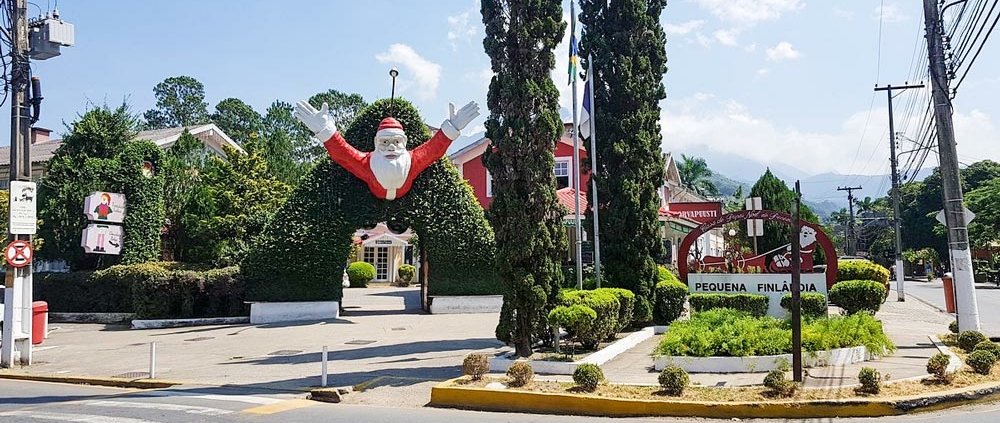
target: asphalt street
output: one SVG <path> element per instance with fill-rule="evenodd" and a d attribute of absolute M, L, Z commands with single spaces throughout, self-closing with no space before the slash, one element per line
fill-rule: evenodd
<path fill-rule="evenodd" d="M 983 329 L 983 333 L 992 338 L 1000 338 L 1000 288 L 993 284 L 976 284 L 976 293 L 981 324 Z M 940 278 L 932 281 L 906 280 L 904 290 L 908 297 L 912 296 L 942 310 L 946 309 L 943 283 Z M 887 301 L 892 301 L 896 299 L 896 293 L 892 292 Z M 895 290 L 895 282 L 893 281 L 892 286 Z"/>
<path fill-rule="evenodd" d="M 312 423 L 316 422 L 375 423 L 403 422 L 426 423 L 522 423 L 595 423 L 612 422 L 609 418 L 545 415 L 494 413 L 428 408 L 411 409 L 320 403 L 304 399 L 305 393 L 278 392 L 222 387 L 180 387 L 156 390 L 138 390 L 20 381 L 0 380 L 0 422 L 34 423 L 40 422 L 132 423 L 255 422 Z M 956 421 L 967 423 L 993 423 L 1000 417 L 1000 403 L 987 403 L 938 412 L 876 419 L 879 422 L 905 422 L 950 423 Z M 635 418 L 614 420 L 640 423 L 665 422 L 707 422 L 707 419 Z M 835 419 L 839 422 L 874 423 L 875 419 Z M 832 419 L 807 419 L 792 421 L 828 422 Z M 763 423 L 777 422 L 777 420 L 756 420 Z"/>

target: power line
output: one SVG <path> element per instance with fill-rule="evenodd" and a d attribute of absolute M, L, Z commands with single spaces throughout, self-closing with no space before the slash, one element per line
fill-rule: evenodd
<path fill-rule="evenodd" d="M 980 43 L 978 48 L 962 75 L 954 86 L 953 91 L 957 91 L 958 88 L 964 80 L 966 76 L 969 72 L 976 59 L 977 59 L 983 48 L 983 47 L 999 21 L 1000 21 L 1000 12 L 997 16 L 993 21 L 992 25 L 981 43 Z M 995 1 L 994 6 L 999 2 Z"/>

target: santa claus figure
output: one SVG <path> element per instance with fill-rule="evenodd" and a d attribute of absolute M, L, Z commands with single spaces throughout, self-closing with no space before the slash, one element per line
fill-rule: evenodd
<path fill-rule="evenodd" d="M 470 102 L 456 112 L 454 104 L 449 104 L 449 118 L 442 123 L 439 131 L 427 142 L 410 151 L 406 150 L 407 138 L 402 126 L 396 119 L 389 117 L 382 120 L 374 138 L 374 152 L 361 152 L 349 144 L 338 131 L 325 102 L 318 111 L 307 102 L 301 100 L 295 107 L 294 116 L 316 134 L 317 138 L 322 141 L 332 160 L 366 183 L 374 195 L 381 199 L 392 200 L 402 197 L 409 191 L 416 176 L 445 154 L 452 141 L 460 136 L 462 131 L 480 112 L 476 102 Z"/>

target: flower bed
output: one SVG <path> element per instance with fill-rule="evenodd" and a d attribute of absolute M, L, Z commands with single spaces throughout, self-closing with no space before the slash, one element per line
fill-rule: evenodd
<path fill-rule="evenodd" d="M 587 363 L 601 365 L 654 335 L 653 327 L 647 327 L 618 340 L 611 344 L 590 354 L 579 360 L 558 361 L 554 360 L 529 360 L 535 373 L 548 374 L 571 375 L 579 365 Z M 518 360 L 514 358 L 513 353 L 490 359 L 490 370 L 494 372 L 505 372 L 509 366 Z"/>

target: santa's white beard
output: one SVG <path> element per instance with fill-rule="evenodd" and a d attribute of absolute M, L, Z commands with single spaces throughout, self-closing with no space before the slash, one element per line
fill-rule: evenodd
<path fill-rule="evenodd" d="M 392 160 L 387 159 L 382 153 L 377 151 L 371 155 L 370 167 L 376 179 L 384 189 L 388 191 L 387 199 L 391 199 L 395 198 L 395 191 L 403 186 L 408 176 L 411 164 L 411 157 L 408 151 L 403 153 Z"/>

